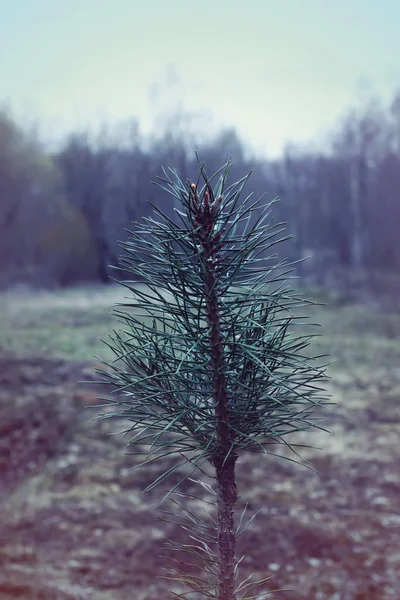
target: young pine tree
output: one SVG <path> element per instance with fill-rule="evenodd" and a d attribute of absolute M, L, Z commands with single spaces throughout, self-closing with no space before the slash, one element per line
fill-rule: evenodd
<path fill-rule="evenodd" d="M 198 544 L 183 546 L 193 558 L 202 558 L 207 577 L 203 580 L 199 574 L 182 576 L 189 588 L 205 597 L 226 600 L 249 598 L 246 585 L 237 585 L 236 535 L 234 509 L 237 498 L 235 467 L 239 454 L 246 450 L 270 453 L 271 444 L 286 443 L 287 434 L 317 426 L 313 408 L 324 405 L 323 389 L 324 367 L 304 353 L 312 336 L 295 334 L 296 310 L 307 303 L 289 287 L 287 263 L 279 262 L 271 250 L 282 238 L 283 226 L 271 222 L 270 203 L 252 199 L 251 194 L 241 201 L 241 194 L 248 176 L 228 186 L 227 179 L 231 166 L 230 161 L 209 179 L 202 165 L 197 183 L 182 183 L 175 171 L 165 172 L 158 185 L 175 198 L 175 221 L 154 206 L 154 218 L 144 218 L 125 243 L 121 266 L 131 278 L 122 282 L 131 291 L 131 298 L 116 313 L 125 326 L 125 332 L 115 332 L 109 344 L 116 357 L 102 373 L 104 380 L 114 387 L 115 399 L 110 402 L 116 409 L 99 416 L 127 418 L 131 424 L 129 445 L 138 444 L 149 448 L 143 464 L 172 454 L 181 457 L 148 488 L 154 487 L 186 464 L 185 478 L 208 463 L 214 472 L 216 505 L 214 556 L 212 535 L 205 533 L 201 519 L 190 519 Z M 172 598 L 185 598 L 186 594 L 173 593 Z"/>

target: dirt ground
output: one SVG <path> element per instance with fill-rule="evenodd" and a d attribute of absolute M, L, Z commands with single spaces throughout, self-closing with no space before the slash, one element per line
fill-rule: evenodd
<path fill-rule="evenodd" d="M 94 378 L 89 364 L 40 358 L 16 358 L 3 352 L 0 356 L 0 433 L 1 496 L 0 547 L 0 598 L 41 599 L 153 600 L 167 597 L 171 586 L 159 578 L 166 564 L 160 552 L 165 537 L 184 540 L 183 532 L 175 526 L 155 520 L 161 493 L 159 489 L 143 494 L 142 490 L 158 473 L 160 466 L 129 471 L 136 458 L 124 454 L 124 443 L 108 433 L 119 430 L 115 422 L 93 421 L 96 411 L 87 407 L 96 403 L 97 389 L 77 381 Z M 270 597 L 286 600 L 383 600 L 400 598 L 400 478 L 398 445 L 400 430 L 400 385 L 389 385 L 378 395 L 342 377 L 336 379 L 331 390 L 338 404 L 325 410 L 330 435 L 321 433 L 299 439 L 323 449 L 302 451 L 320 474 L 285 460 L 264 456 L 244 456 L 238 464 L 239 513 L 247 502 L 250 513 L 261 510 L 248 530 L 239 540 L 238 554 L 246 554 L 240 575 L 273 576 L 266 589 L 287 589 L 270 595 L 260 594 L 259 599 Z M 189 493 L 195 484 L 188 481 L 184 487 Z"/>
<path fill-rule="evenodd" d="M 174 585 L 162 579 L 168 565 L 162 551 L 166 537 L 189 544 L 187 534 L 176 525 L 157 521 L 164 486 L 143 494 L 143 490 L 167 467 L 156 463 L 133 471 L 138 457 L 126 454 L 125 442 L 112 433 L 122 430 L 124 424 L 111 420 L 94 420 L 98 410 L 91 408 L 102 390 L 94 384 L 90 358 L 103 350 L 98 338 L 105 338 L 114 325 L 108 306 L 121 300 L 121 290 L 110 287 L 51 293 L 14 292 L 1 295 L 0 360 L 0 600 L 15 598 L 23 600 L 164 600 Z M 332 353 L 339 361 L 330 373 L 329 391 L 335 404 L 324 409 L 325 425 L 329 432 L 304 433 L 289 441 L 316 447 L 300 451 L 317 472 L 279 458 L 249 454 L 241 456 L 237 470 L 238 493 L 237 518 L 247 503 L 249 515 L 260 512 L 238 541 L 238 557 L 244 555 L 239 573 L 241 580 L 253 572 L 256 578 L 272 576 L 256 600 L 400 600 L 400 314 L 374 305 L 335 303 L 331 304 L 317 312 L 315 319 L 323 325 L 324 336 L 315 340 L 316 354 Z M 187 480 L 181 489 L 189 494 L 199 494 L 198 485 Z M 204 504 L 196 500 L 191 509 L 201 516 Z M 285 589 L 267 596 L 266 590 Z M 177 475 L 168 480 L 171 485 L 178 481 Z"/>

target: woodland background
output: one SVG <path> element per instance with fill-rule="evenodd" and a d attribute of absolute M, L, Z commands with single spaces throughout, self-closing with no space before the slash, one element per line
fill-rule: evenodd
<path fill-rule="evenodd" d="M 231 156 L 234 162 L 234 179 L 254 170 L 247 188 L 258 196 L 265 193 L 269 200 L 279 195 L 281 201 L 273 208 L 276 219 L 287 221 L 294 238 L 285 249 L 292 260 L 311 256 L 300 269 L 301 274 L 321 285 L 333 281 L 369 281 L 368 285 L 382 286 L 382 276 L 387 281 L 398 272 L 400 265 L 399 223 L 400 213 L 400 90 L 388 106 L 375 99 L 367 99 L 361 108 L 351 110 L 331 127 L 330 133 L 311 149 L 289 143 L 280 159 L 261 158 L 252 154 L 234 128 L 222 129 L 212 136 L 199 136 L 196 115 L 182 109 L 171 115 L 158 133 L 143 135 L 138 120 L 110 125 L 104 123 L 94 131 L 75 131 L 65 136 L 56 149 L 47 147 L 34 127 L 29 129 L 20 126 L 6 107 L 0 110 L 0 286 L 4 288 L 23 283 L 42 288 L 64 286 L 86 281 L 108 283 L 110 276 L 110 265 L 116 265 L 121 251 L 117 242 L 126 238 L 126 229 L 153 210 L 147 201 L 155 202 L 165 213 L 174 218 L 173 203 L 152 182 L 161 174 L 161 166 L 175 168 L 183 180 L 194 177 L 198 170 L 195 149 L 211 174 Z"/>

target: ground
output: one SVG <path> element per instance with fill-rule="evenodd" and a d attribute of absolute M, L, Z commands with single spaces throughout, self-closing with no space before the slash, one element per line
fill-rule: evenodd
<path fill-rule="evenodd" d="M 171 586 L 160 577 L 166 564 L 161 552 L 165 537 L 186 541 L 185 535 L 177 526 L 156 521 L 162 490 L 142 491 L 165 467 L 158 465 L 131 471 L 137 457 L 126 454 L 123 440 L 109 434 L 118 430 L 118 422 L 94 420 L 96 397 L 100 392 L 93 382 L 92 356 L 107 354 L 98 337 L 105 338 L 115 325 L 109 306 L 125 295 L 119 288 L 107 287 L 53 293 L 9 292 L 0 297 L 2 324 L 0 334 L 0 462 L 2 475 L 0 483 L 0 599 L 73 600 L 153 600 L 167 597 Z M 300 452 L 316 471 L 280 458 L 243 455 L 238 463 L 238 516 L 247 502 L 249 515 L 260 511 L 238 543 L 238 555 L 244 554 L 240 576 L 272 577 L 265 589 L 284 589 L 269 596 L 260 593 L 257 599 L 274 598 L 285 600 L 387 600 L 400 598 L 400 476 L 398 447 L 400 435 L 400 314 L 380 310 L 379 306 L 329 300 L 329 306 L 315 308 L 312 316 L 321 323 L 324 335 L 314 343 L 317 352 L 334 354 L 338 362 L 330 367 L 329 391 L 335 404 L 325 409 L 325 426 L 331 433 L 300 434 L 295 441 L 316 447 Z M 196 483 L 187 480 L 183 491 L 198 493 Z M 201 503 L 196 500 L 194 510 L 201 510 Z"/>

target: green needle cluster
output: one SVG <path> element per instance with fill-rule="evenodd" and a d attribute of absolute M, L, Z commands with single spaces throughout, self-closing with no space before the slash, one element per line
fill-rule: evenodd
<path fill-rule="evenodd" d="M 237 497 L 234 470 L 236 459 L 242 450 L 269 452 L 271 445 L 285 443 L 287 434 L 319 426 L 313 410 L 325 403 L 323 384 L 325 373 L 319 357 L 308 356 L 307 350 L 313 335 L 306 335 L 298 311 L 309 303 L 290 284 L 294 265 L 279 260 L 275 252 L 276 245 L 288 239 L 284 225 L 273 221 L 271 211 L 273 202 L 242 195 L 248 176 L 228 185 L 228 176 L 232 165 L 230 161 L 210 178 L 201 164 L 197 182 L 182 182 L 174 170 L 165 171 L 157 184 L 172 196 L 175 208 L 175 220 L 155 206 L 153 215 L 135 226 L 123 248 L 121 267 L 125 277 L 122 284 L 130 290 L 130 297 L 116 312 L 125 329 L 115 332 L 108 344 L 116 358 L 101 372 L 104 380 L 113 386 L 115 397 L 106 404 L 115 408 L 102 416 L 109 418 L 116 415 L 130 421 L 128 445 L 137 445 L 139 453 L 145 446 L 146 454 L 140 465 L 173 454 L 183 459 L 166 470 L 147 489 L 155 486 L 186 464 L 190 466 L 184 478 L 207 462 L 215 468 L 218 500 L 219 596 L 221 600 L 234 598 L 232 585 L 235 543 L 232 509 Z"/>

